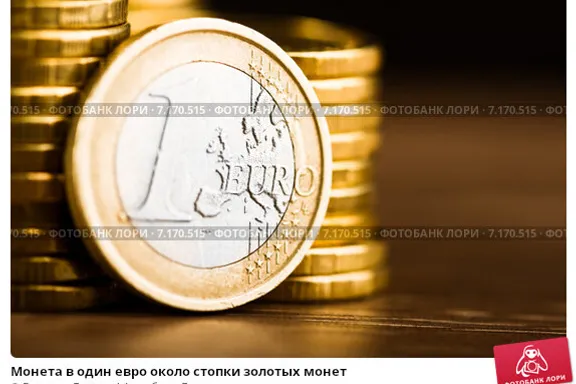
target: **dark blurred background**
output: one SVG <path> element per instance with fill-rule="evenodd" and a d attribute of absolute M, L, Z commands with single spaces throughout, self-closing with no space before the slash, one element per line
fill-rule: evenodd
<path fill-rule="evenodd" d="M 546 71 L 555 76 L 565 79 L 566 43 L 566 1 L 529 2 L 521 1 L 498 1 L 492 0 L 459 2 L 441 1 L 357 0 L 353 1 L 313 0 L 272 1 L 258 0 L 241 1 L 233 0 L 213 0 L 214 6 L 233 11 L 269 13 L 270 12 L 312 16 L 344 23 L 367 30 L 380 37 L 384 43 L 388 54 L 386 71 L 413 69 L 420 71 L 486 71 L 490 70 L 531 72 Z"/>

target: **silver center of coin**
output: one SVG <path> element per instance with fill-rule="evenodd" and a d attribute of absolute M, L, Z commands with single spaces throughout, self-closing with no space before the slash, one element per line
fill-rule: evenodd
<path fill-rule="evenodd" d="M 118 189 L 126 214 L 155 250 L 174 261 L 189 266 L 205 268 L 219 267 L 239 261 L 263 245 L 280 222 L 290 201 L 294 185 L 295 171 L 293 146 L 287 124 L 274 100 L 261 85 L 245 73 L 226 65 L 209 62 L 197 62 L 181 66 L 162 75 L 144 89 L 135 102 L 147 104 L 157 111 L 167 111 L 156 115 L 127 117 L 119 139 L 116 162 Z M 236 113 L 215 117 L 215 110 L 219 107 L 234 106 Z M 246 238 L 249 229 L 252 236 Z"/>

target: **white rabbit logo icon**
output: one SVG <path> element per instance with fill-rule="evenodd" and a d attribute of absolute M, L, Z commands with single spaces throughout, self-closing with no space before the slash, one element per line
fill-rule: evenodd
<path fill-rule="evenodd" d="M 548 363 L 542 355 L 539 349 L 535 348 L 533 345 L 529 345 L 524 348 L 523 353 L 516 366 L 516 374 L 520 375 L 520 374 L 524 377 L 530 377 L 530 375 L 538 375 L 541 371 L 543 372 L 548 370 Z"/>

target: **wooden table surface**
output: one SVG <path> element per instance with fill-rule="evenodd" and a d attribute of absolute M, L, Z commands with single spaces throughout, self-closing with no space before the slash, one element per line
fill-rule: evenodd
<path fill-rule="evenodd" d="M 390 242 L 390 285 L 386 291 L 374 297 L 359 301 L 306 305 L 252 303 L 228 312 L 210 315 L 181 313 L 150 306 L 140 306 L 105 312 L 69 314 L 12 314 L 12 354 L 17 357 L 491 357 L 493 345 L 563 336 L 566 331 L 566 241 L 520 240 L 399 240 Z M 433 117 L 387 117 L 384 143 L 376 158 L 377 207 L 383 226 L 422 226 L 565 227 L 565 157 L 565 117 Z M 562 83 L 538 79 L 513 81 L 506 77 L 424 78 L 388 75 L 385 85 L 389 103 L 512 103 L 564 103 L 565 95 Z"/>

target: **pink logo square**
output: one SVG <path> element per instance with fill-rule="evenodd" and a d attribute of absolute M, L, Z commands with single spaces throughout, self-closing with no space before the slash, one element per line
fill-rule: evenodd
<path fill-rule="evenodd" d="M 508 384 L 569 383 L 573 381 L 569 352 L 568 341 L 566 337 L 496 346 L 494 348 L 494 354 L 498 384 Z"/>

